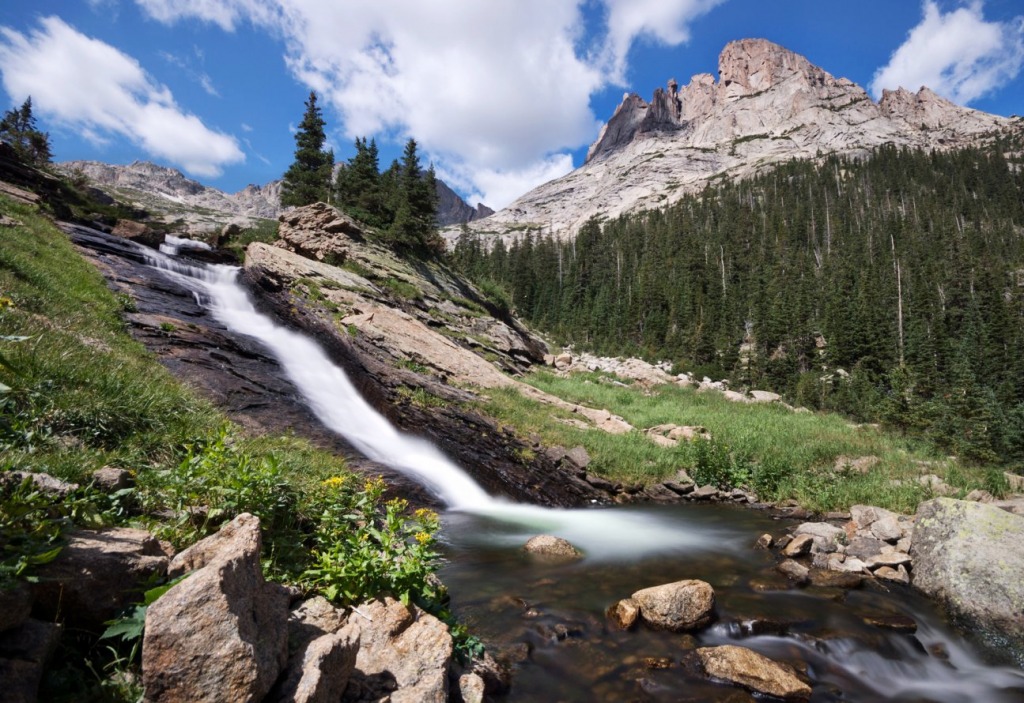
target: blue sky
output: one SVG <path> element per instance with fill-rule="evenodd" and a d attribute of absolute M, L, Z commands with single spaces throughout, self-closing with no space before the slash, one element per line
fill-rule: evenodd
<path fill-rule="evenodd" d="M 412 135 L 443 178 L 469 199 L 500 207 L 532 187 L 580 165 L 587 149 L 626 91 L 646 97 L 673 76 L 683 85 L 692 74 L 717 71 L 717 56 L 728 40 L 765 37 L 805 56 L 834 75 L 850 78 L 876 96 L 882 88 L 918 89 L 923 83 L 958 103 L 1003 115 L 1024 114 L 1024 4 L 1019 0 L 862 0 L 841 3 L 814 0 L 243 0 L 10 0 L 0 5 L 0 105 L 7 109 L 31 94 L 40 126 L 50 132 L 56 160 L 91 159 L 123 164 L 140 158 L 174 166 L 203 182 L 230 191 L 278 178 L 293 160 L 293 132 L 311 88 L 320 93 L 330 139 L 339 160 L 351 155 L 354 136 L 375 136 L 386 164 Z"/>

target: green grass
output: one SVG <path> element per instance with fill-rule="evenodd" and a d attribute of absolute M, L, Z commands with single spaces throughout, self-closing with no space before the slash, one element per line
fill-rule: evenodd
<path fill-rule="evenodd" d="M 279 225 L 278 221 L 270 219 L 260 220 L 255 226 L 243 230 L 226 244 L 225 248 L 233 252 L 240 261 L 244 259 L 246 249 L 252 242 L 260 242 L 269 244 L 277 240 Z"/>
<path fill-rule="evenodd" d="M 590 429 L 579 429 L 559 421 L 574 417 L 536 403 L 511 390 L 491 391 L 482 409 L 515 428 L 522 437 L 538 433 L 546 443 L 586 447 L 592 458 L 592 470 L 611 479 L 626 482 L 652 482 L 671 478 L 680 468 L 722 485 L 744 485 L 755 489 L 763 500 L 795 499 L 808 508 L 825 511 L 843 509 L 861 502 L 911 513 L 930 494 L 916 479 L 922 472 L 936 473 L 963 494 L 975 488 L 1000 489 L 999 482 L 989 471 L 962 466 L 937 455 L 928 445 L 869 426 L 858 426 L 835 414 L 794 413 L 780 406 L 732 403 L 720 394 L 667 385 L 652 389 L 608 384 L 599 374 L 575 374 L 567 378 L 541 371 L 524 379 L 533 386 L 569 401 L 612 411 L 640 430 L 662 424 L 704 426 L 714 438 L 710 448 L 697 443 L 670 448 L 658 447 L 640 431 L 618 436 Z M 879 462 L 865 474 L 833 469 L 838 457 L 853 457 L 878 456 Z"/>

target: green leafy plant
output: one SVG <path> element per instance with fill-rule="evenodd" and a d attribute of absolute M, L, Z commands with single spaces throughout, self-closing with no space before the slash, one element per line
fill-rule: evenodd
<path fill-rule="evenodd" d="M 56 559 L 62 548 L 62 535 L 71 525 L 70 517 L 62 506 L 55 504 L 53 498 L 37 489 L 30 477 L 18 482 L 10 480 L 0 483 L 0 588 L 12 587 L 19 580 L 34 581 L 33 568 Z"/>

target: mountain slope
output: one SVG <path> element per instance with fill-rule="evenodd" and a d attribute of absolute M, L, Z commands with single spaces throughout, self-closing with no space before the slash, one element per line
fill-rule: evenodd
<path fill-rule="evenodd" d="M 876 104 L 862 88 L 845 78 L 836 78 L 803 57 L 764 39 L 746 39 L 728 43 L 719 57 L 719 80 L 710 74 L 697 74 L 682 88 L 673 79 L 648 102 L 627 94 L 590 149 L 585 164 L 571 173 L 534 189 L 495 215 L 472 224 L 474 231 L 506 233 L 535 229 L 570 237 L 592 216 L 613 217 L 626 212 L 667 205 L 721 177 L 743 177 L 759 172 L 764 166 L 784 160 L 813 158 L 824 153 L 859 154 L 884 144 L 931 149 L 965 146 L 1018 121 L 959 107 L 923 87 L 915 94 L 904 90 L 886 91 Z"/>
<path fill-rule="evenodd" d="M 58 164 L 58 168 L 67 175 L 86 179 L 92 184 L 116 198 L 149 211 L 162 221 L 183 221 L 189 231 L 197 232 L 217 228 L 228 222 L 252 224 L 258 219 L 278 217 L 282 209 L 280 204 L 281 180 L 275 180 L 263 186 L 251 184 L 232 195 L 186 177 L 178 170 L 138 160 L 128 165 L 114 165 L 93 161 L 72 161 Z M 472 208 L 446 184 L 437 180 L 438 209 L 437 218 L 439 226 L 457 225 L 493 214 L 493 210 L 482 204 Z"/>

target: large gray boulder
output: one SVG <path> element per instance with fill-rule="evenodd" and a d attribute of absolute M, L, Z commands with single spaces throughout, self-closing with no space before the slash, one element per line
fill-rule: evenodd
<path fill-rule="evenodd" d="M 631 598 L 639 606 L 641 618 L 649 625 L 656 628 L 677 632 L 697 630 L 709 624 L 713 616 L 715 599 L 713 589 L 708 583 L 698 580 L 684 580 L 644 589 L 632 594 Z"/>
<path fill-rule="evenodd" d="M 955 613 L 968 618 L 985 638 L 1005 651 L 1012 652 L 1019 663 L 1024 663 L 1024 550 L 1024 518 L 986 504 L 941 498 L 919 504 L 911 551 L 914 561 L 912 584 L 926 594 L 944 601 Z"/>
<path fill-rule="evenodd" d="M 261 539 L 258 518 L 246 513 L 237 517 L 218 533 L 182 553 L 175 562 L 202 566 L 174 586 L 148 608 L 146 617 L 142 656 L 143 680 L 146 701 L 152 703 L 235 701 L 260 701 L 267 695 L 287 661 L 288 594 L 282 587 L 264 582 L 260 560 Z"/>
<path fill-rule="evenodd" d="M 454 649 L 453 641 L 446 625 L 436 618 L 414 606 L 407 607 L 393 598 L 387 597 L 382 600 L 376 600 L 356 606 L 350 619 L 360 627 L 359 647 L 354 671 L 343 700 L 354 701 L 388 699 L 393 703 L 444 703 L 448 700 L 449 684 L 449 670 Z"/>
<path fill-rule="evenodd" d="M 360 630 L 356 624 L 348 622 L 343 611 L 333 606 L 323 597 L 316 596 L 301 603 L 290 611 L 288 625 L 289 661 L 285 672 L 267 699 L 266 703 L 334 703 L 342 698 L 355 665 Z"/>

